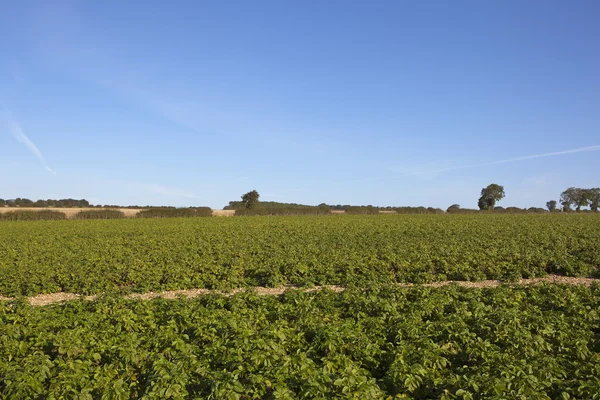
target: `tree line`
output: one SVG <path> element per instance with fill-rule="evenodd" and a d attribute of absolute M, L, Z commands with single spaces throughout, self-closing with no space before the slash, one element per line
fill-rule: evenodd
<path fill-rule="evenodd" d="M 227 210 L 235 210 L 235 216 L 242 216 L 267 215 L 322 215 L 331 213 L 330 208 L 323 204 L 316 206 L 305 205 L 293 203 L 285 203 L 269 201 L 259 201 L 260 195 L 255 189 L 241 196 L 241 201 L 231 201 L 223 208 Z"/>
<path fill-rule="evenodd" d="M 177 207 L 171 206 L 158 206 L 144 205 L 146 206 L 132 205 L 127 206 L 106 204 L 104 205 L 94 205 L 85 199 L 58 199 L 60 200 L 50 199 L 46 200 L 42 199 L 34 201 L 26 198 L 6 199 L 0 199 L 0 207 L 16 207 L 39 208 L 109 208 L 146 209 L 150 208 L 157 209 L 174 209 Z"/>
<path fill-rule="evenodd" d="M 293 203 L 284 203 L 268 201 L 259 201 L 260 195 L 255 189 L 241 196 L 241 201 L 231 201 L 223 209 L 228 210 L 237 210 L 236 215 L 281 215 L 304 214 L 327 214 L 334 210 L 344 211 L 351 214 L 373 214 L 385 211 L 407 214 L 435 214 L 444 213 L 442 209 L 430 207 L 396 207 L 390 206 L 382 207 L 378 206 L 330 205 L 322 203 L 317 206 L 312 206 Z M 181 214 L 181 210 L 171 206 L 141 206 L 93 205 L 85 199 L 42 199 L 35 201 L 25 198 L 17 198 L 8 200 L 0 199 L 0 207 L 63 208 L 141 208 L 152 209 L 154 214 L 159 209 L 172 209 L 171 215 Z M 546 202 L 546 209 L 551 212 L 559 212 L 580 211 L 588 206 L 590 211 L 597 212 L 600 206 L 600 188 L 582 188 L 570 187 L 560 194 L 560 208 L 558 208 L 559 201 L 553 200 Z M 544 208 L 536 207 L 525 208 L 511 207 L 500 207 L 495 205 L 505 197 L 504 186 L 493 183 L 482 189 L 478 201 L 478 209 L 465 209 L 455 203 L 445 210 L 449 213 L 474 213 L 480 211 L 523 213 L 523 212 L 536 213 L 545 212 Z M 195 210 L 205 207 L 188 207 Z M 189 214 L 197 211 L 188 211 Z M 170 213 L 162 213 L 166 215 Z"/>
<path fill-rule="evenodd" d="M 558 202 L 555 200 L 546 201 L 546 207 L 549 212 L 554 212 L 559 211 L 568 212 L 573 211 L 573 206 L 577 212 L 582 211 L 582 207 L 589 207 L 590 211 L 597 212 L 600 204 L 600 188 L 581 188 L 571 187 L 561 193 L 560 198 L 561 210 L 557 208 Z M 522 209 L 515 207 L 510 207 L 504 208 L 495 206 L 496 203 L 505 197 L 504 187 L 497 184 L 491 184 L 481 190 L 481 194 L 478 203 L 479 210 L 494 211 L 519 212 L 532 212 L 536 213 L 545 212 L 545 209 L 537 207 L 531 207 L 527 209 Z M 472 211 L 478 210 L 462 210 L 458 204 L 454 204 L 447 209 L 447 212 Z"/>
<path fill-rule="evenodd" d="M 600 188 L 590 188 L 588 189 L 571 187 L 561 193 L 560 200 L 562 207 L 562 211 L 568 212 L 572 210 L 571 206 L 575 206 L 575 211 L 580 211 L 582 207 L 589 207 L 590 210 L 597 212 L 600 204 Z M 555 200 L 552 200 L 546 203 L 547 206 L 550 211 L 555 211 L 557 204 Z"/>
<path fill-rule="evenodd" d="M 377 214 L 383 211 L 394 212 L 402 214 L 437 214 L 444 213 L 443 209 L 430 207 L 397 207 L 389 206 L 383 207 L 377 206 L 329 205 L 323 202 L 317 206 L 310 206 L 292 203 L 266 202 L 259 202 L 260 194 L 255 190 L 242 195 L 241 201 L 231 201 L 224 209 L 236 210 L 236 215 L 271 215 L 312 214 L 329 214 L 332 210 L 343 211 L 349 214 Z M 455 203 L 446 209 L 445 213 L 478 213 L 483 211 L 499 213 L 541 213 L 562 211 L 566 212 L 574 210 L 570 207 L 575 206 L 575 211 L 581 211 L 582 207 L 589 207 L 590 211 L 597 212 L 600 204 L 600 188 L 585 189 L 572 187 L 564 191 L 561 195 L 562 209 L 557 210 L 557 201 L 553 200 L 546 203 L 547 210 L 541 207 L 522 208 L 509 206 L 505 207 L 495 205 L 504 198 L 506 194 L 503 186 L 493 183 L 481 189 L 480 196 L 478 200 L 478 209 L 466 209 Z"/>
<path fill-rule="evenodd" d="M 57 200 L 51 199 L 44 200 L 42 199 L 35 201 L 25 198 L 17 198 L 8 200 L 0 199 L 0 207 L 29 207 L 36 208 L 34 207 L 47 208 L 69 208 L 92 207 L 88 201 L 84 199 L 76 200 L 78 199 L 61 199 Z"/>

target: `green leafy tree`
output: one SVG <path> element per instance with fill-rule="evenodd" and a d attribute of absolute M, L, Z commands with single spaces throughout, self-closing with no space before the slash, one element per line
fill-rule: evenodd
<path fill-rule="evenodd" d="M 255 208 L 259 201 L 259 197 L 260 197 L 259 193 L 255 190 L 246 193 L 241 197 L 246 209 L 251 209 Z"/>
<path fill-rule="evenodd" d="M 561 194 L 561 203 L 563 207 L 563 211 L 571 211 L 571 206 L 575 206 L 576 211 L 580 211 L 582 206 L 583 207 L 587 206 L 589 200 L 588 198 L 590 193 L 588 189 L 584 189 L 580 188 L 570 187 Z"/>
<path fill-rule="evenodd" d="M 460 209 L 460 205 L 458 204 L 453 204 L 447 208 L 446 212 L 450 213 L 459 211 Z"/>
<path fill-rule="evenodd" d="M 500 185 L 496 184 L 491 184 L 481 190 L 481 196 L 478 201 L 478 207 L 482 210 L 493 210 L 496 203 L 505 197 L 504 187 Z"/>
<path fill-rule="evenodd" d="M 552 212 L 556 210 L 557 202 L 556 200 L 551 200 L 546 203 L 546 206 L 549 211 Z"/>
<path fill-rule="evenodd" d="M 588 204 L 588 199 L 590 191 L 586 189 L 577 188 L 575 192 L 574 204 L 576 208 L 576 211 L 580 211 L 581 207 L 586 207 Z"/>
<path fill-rule="evenodd" d="M 600 188 L 591 188 L 593 189 L 588 189 L 587 198 L 589 205 L 590 209 L 593 211 L 597 212 L 600 205 Z"/>
<path fill-rule="evenodd" d="M 575 193 L 577 189 L 575 187 L 571 187 L 566 190 L 562 192 L 560 198 L 560 202 L 564 211 L 566 212 L 571 211 L 571 207 L 574 202 L 575 202 Z"/>

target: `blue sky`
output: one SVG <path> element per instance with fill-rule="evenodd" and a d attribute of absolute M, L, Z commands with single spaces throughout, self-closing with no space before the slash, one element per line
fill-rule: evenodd
<path fill-rule="evenodd" d="M 264 200 L 307 203 L 449 206 L 475 207 L 481 188 L 492 182 L 504 185 L 507 196 L 499 205 L 542 206 L 569 186 L 600 187 L 600 3 L 592 0 L 575 2 L 553 1 L 287 1 L 175 2 L 137 1 L 4 1 L 0 6 L 0 198 L 85 198 L 103 204 L 207 205 L 217 209 L 255 188 Z"/>

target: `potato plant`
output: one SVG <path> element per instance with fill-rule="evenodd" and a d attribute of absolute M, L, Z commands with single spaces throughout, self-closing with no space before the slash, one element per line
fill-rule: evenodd
<path fill-rule="evenodd" d="M 289 291 L 280 296 L 258 296 L 250 291 L 230 297 L 210 295 L 195 299 L 159 300 L 126 300 L 119 296 L 104 296 L 93 302 L 83 300 L 45 307 L 33 307 L 22 301 L 0 303 L 0 398 L 14 399 L 38 398 L 119 399 L 461 399 L 600 399 L 600 285 L 573 287 L 546 284 L 526 287 L 499 287 L 494 289 L 434 288 L 375 285 L 365 289 L 350 289 L 341 293 Z"/>
<path fill-rule="evenodd" d="M 2 222 L 0 226 L 0 296 L 28 296 L 44 293 L 65 292 L 96 294 L 108 291 L 139 292 L 194 288 L 227 289 L 251 286 L 276 287 L 286 285 L 308 286 L 329 284 L 362 287 L 373 284 L 402 282 L 421 283 L 448 280 L 470 280 L 497 279 L 509 281 L 544 276 L 549 273 L 573 276 L 600 276 L 600 215 L 348 215 L 230 218 L 185 218 Z"/>

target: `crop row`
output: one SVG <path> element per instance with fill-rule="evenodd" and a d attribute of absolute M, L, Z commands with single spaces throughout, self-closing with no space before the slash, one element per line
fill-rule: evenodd
<path fill-rule="evenodd" d="M 465 289 L 454 286 L 436 289 L 420 287 L 406 288 L 375 286 L 365 290 L 351 289 L 341 293 L 291 291 L 277 297 L 262 297 L 249 292 L 227 298 L 211 295 L 196 299 L 134 301 L 108 295 L 94 302 L 78 301 L 61 305 L 35 308 L 24 302 L 0 303 L 0 398 L 104 398 L 319 399 L 343 398 L 366 399 L 600 399 L 600 287 L 543 285 L 531 287 L 501 287 L 493 289 Z"/>
<path fill-rule="evenodd" d="M 598 276 L 600 263 L 600 215 L 484 215 L 389 215 L 367 216 L 334 215 L 329 216 L 227 218 L 153 219 L 7 222 L 0 225 L 0 295 L 9 296 L 30 295 L 63 291 L 84 294 L 95 294 L 108 291 L 140 292 L 194 288 L 227 289 L 246 286 L 323 285 L 363 286 L 376 283 L 412 282 L 417 283 L 447 280 L 517 279 L 543 276 L 549 273 L 573 276 Z"/>

